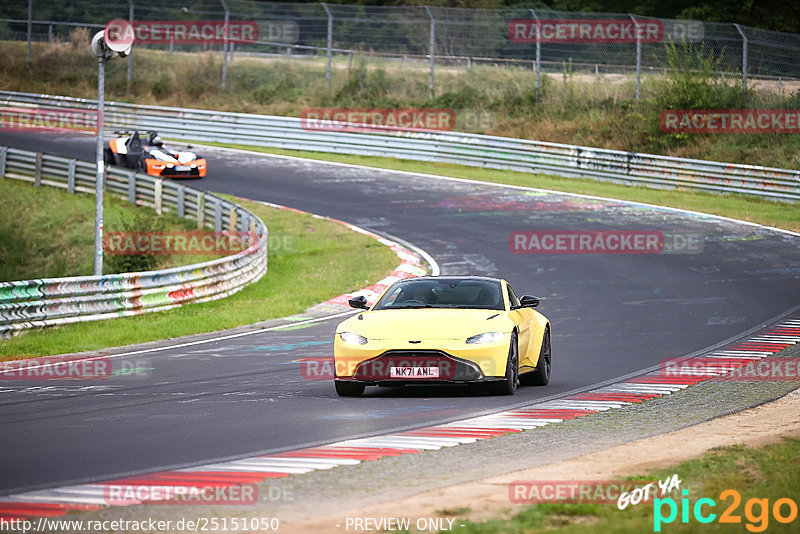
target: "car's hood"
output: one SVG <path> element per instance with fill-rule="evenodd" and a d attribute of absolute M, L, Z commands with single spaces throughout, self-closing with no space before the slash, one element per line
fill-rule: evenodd
<path fill-rule="evenodd" d="M 511 332 L 513 323 L 505 316 L 505 312 L 498 310 L 448 309 L 422 308 L 416 309 L 365 311 L 341 323 L 337 329 L 338 332 L 354 332 L 371 339 L 462 339 L 485 332 Z"/>

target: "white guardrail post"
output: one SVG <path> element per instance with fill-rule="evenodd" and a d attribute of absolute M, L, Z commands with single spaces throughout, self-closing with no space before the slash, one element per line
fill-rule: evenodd
<path fill-rule="evenodd" d="M 229 213 L 227 226 L 223 217 L 215 217 L 215 230 L 236 233 L 236 219 L 252 221 L 253 241 L 246 250 L 217 259 L 197 264 L 156 271 L 5 282 L 0 282 L 0 339 L 26 329 L 127 316 L 171 309 L 186 303 L 202 302 L 225 297 L 260 279 L 267 271 L 268 229 L 261 219 L 241 206 L 217 196 L 168 180 L 162 180 L 127 170 L 110 167 L 106 175 L 106 190 L 127 199 L 131 204 L 152 206 L 157 209 L 174 210 L 179 214 L 203 222 L 205 202 L 212 202 L 218 213 Z M 66 158 L 0 146 L 0 177 L 23 180 L 88 193 L 94 192 L 96 164 Z M 194 202 L 187 201 L 187 192 Z"/>

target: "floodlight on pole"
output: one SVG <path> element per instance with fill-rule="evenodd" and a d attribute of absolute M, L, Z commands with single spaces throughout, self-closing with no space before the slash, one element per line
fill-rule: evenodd
<path fill-rule="evenodd" d="M 107 60 L 120 56 L 124 57 L 130 54 L 134 39 L 133 28 L 129 22 L 121 19 L 116 19 L 108 23 L 102 31 L 96 33 L 91 42 L 91 48 L 98 60 L 98 102 L 96 132 L 96 186 L 95 219 L 94 274 L 98 276 L 102 275 L 103 257 L 103 199 L 105 164 L 103 154 L 104 98 L 104 67 Z"/>

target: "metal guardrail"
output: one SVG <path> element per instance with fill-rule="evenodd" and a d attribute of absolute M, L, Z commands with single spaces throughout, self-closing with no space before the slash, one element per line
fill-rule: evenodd
<path fill-rule="evenodd" d="M 471 166 L 584 178 L 665 189 L 684 188 L 715 192 L 748 194 L 776 200 L 800 201 L 800 171 L 795 170 L 690 159 L 466 133 L 395 129 L 377 133 L 357 133 L 304 128 L 304 123 L 297 118 L 107 102 L 105 119 L 108 129 L 126 129 L 155 130 L 165 137 L 202 142 L 220 142 L 298 150 L 391 157 L 414 160 L 453 163 Z M 67 97 L 0 91 L 0 105 L 62 107 L 96 109 L 96 101 Z"/>
<path fill-rule="evenodd" d="M 211 225 L 217 231 L 252 232 L 258 236 L 258 241 L 249 248 L 236 254 L 198 264 L 146 272 L 0 282 L 0 338 L 8 337 L 21 330 L 86 321 L 99 320 L 169 309 L 191 302 L 202 302 L 225 297 L 260 279 L 267 271 L 268 229 L 259 217 L 242 207 L 220 197 L 173 181 L 157 179 L 134 171 L 110 167 L 106 175 L 106 189 L 127 199 L 131 204 L 153 206 L 159 213 L 166 208 L 174 210 L 179 217 L 188 217 L 197 221 L 199 230 Z M 46 154 L 19 150 L 2 146 L 0 150 L 0 177 L 28 181 L 35 184 L 65 188 L 70 192 L 94 193 L 96 168 L 92 163 Z"/>

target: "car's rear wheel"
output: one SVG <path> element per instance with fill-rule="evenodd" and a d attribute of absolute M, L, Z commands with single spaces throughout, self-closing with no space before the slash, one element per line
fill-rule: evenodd
<path fill-rule="evenodd" d="M 544 334 L 538 362 L 534 371 L 523 375 L 525 385 L 543 386 L 548 385 L 551 372 L 551 344 L 549 327 L 547 327 Z"/>
<path fill-rule="evenodd" d="M 103 152 L 104 158 L 104 162 L 106 165 L 110 165 L 115 163 L 114 153 L 112 151 L 110 147 L 105 147 Z"/>
<path fill-rule="evenodd" d="M 505 380 L 490 384 L 490 392 L 495 395 L 513 395 L 515 392 L 519 383 L 519 361 L 517 333 L 513 332 L 511 338 L 505 376 Z"/>
<path fill-rule="evenodd" d="M 339 396 L 346 397 L 360 397 L 363 393 L 365 389 L 365 385 L 357 383 L 337 381 L 336 380 L 335 385 L 336 391 Z"/>

